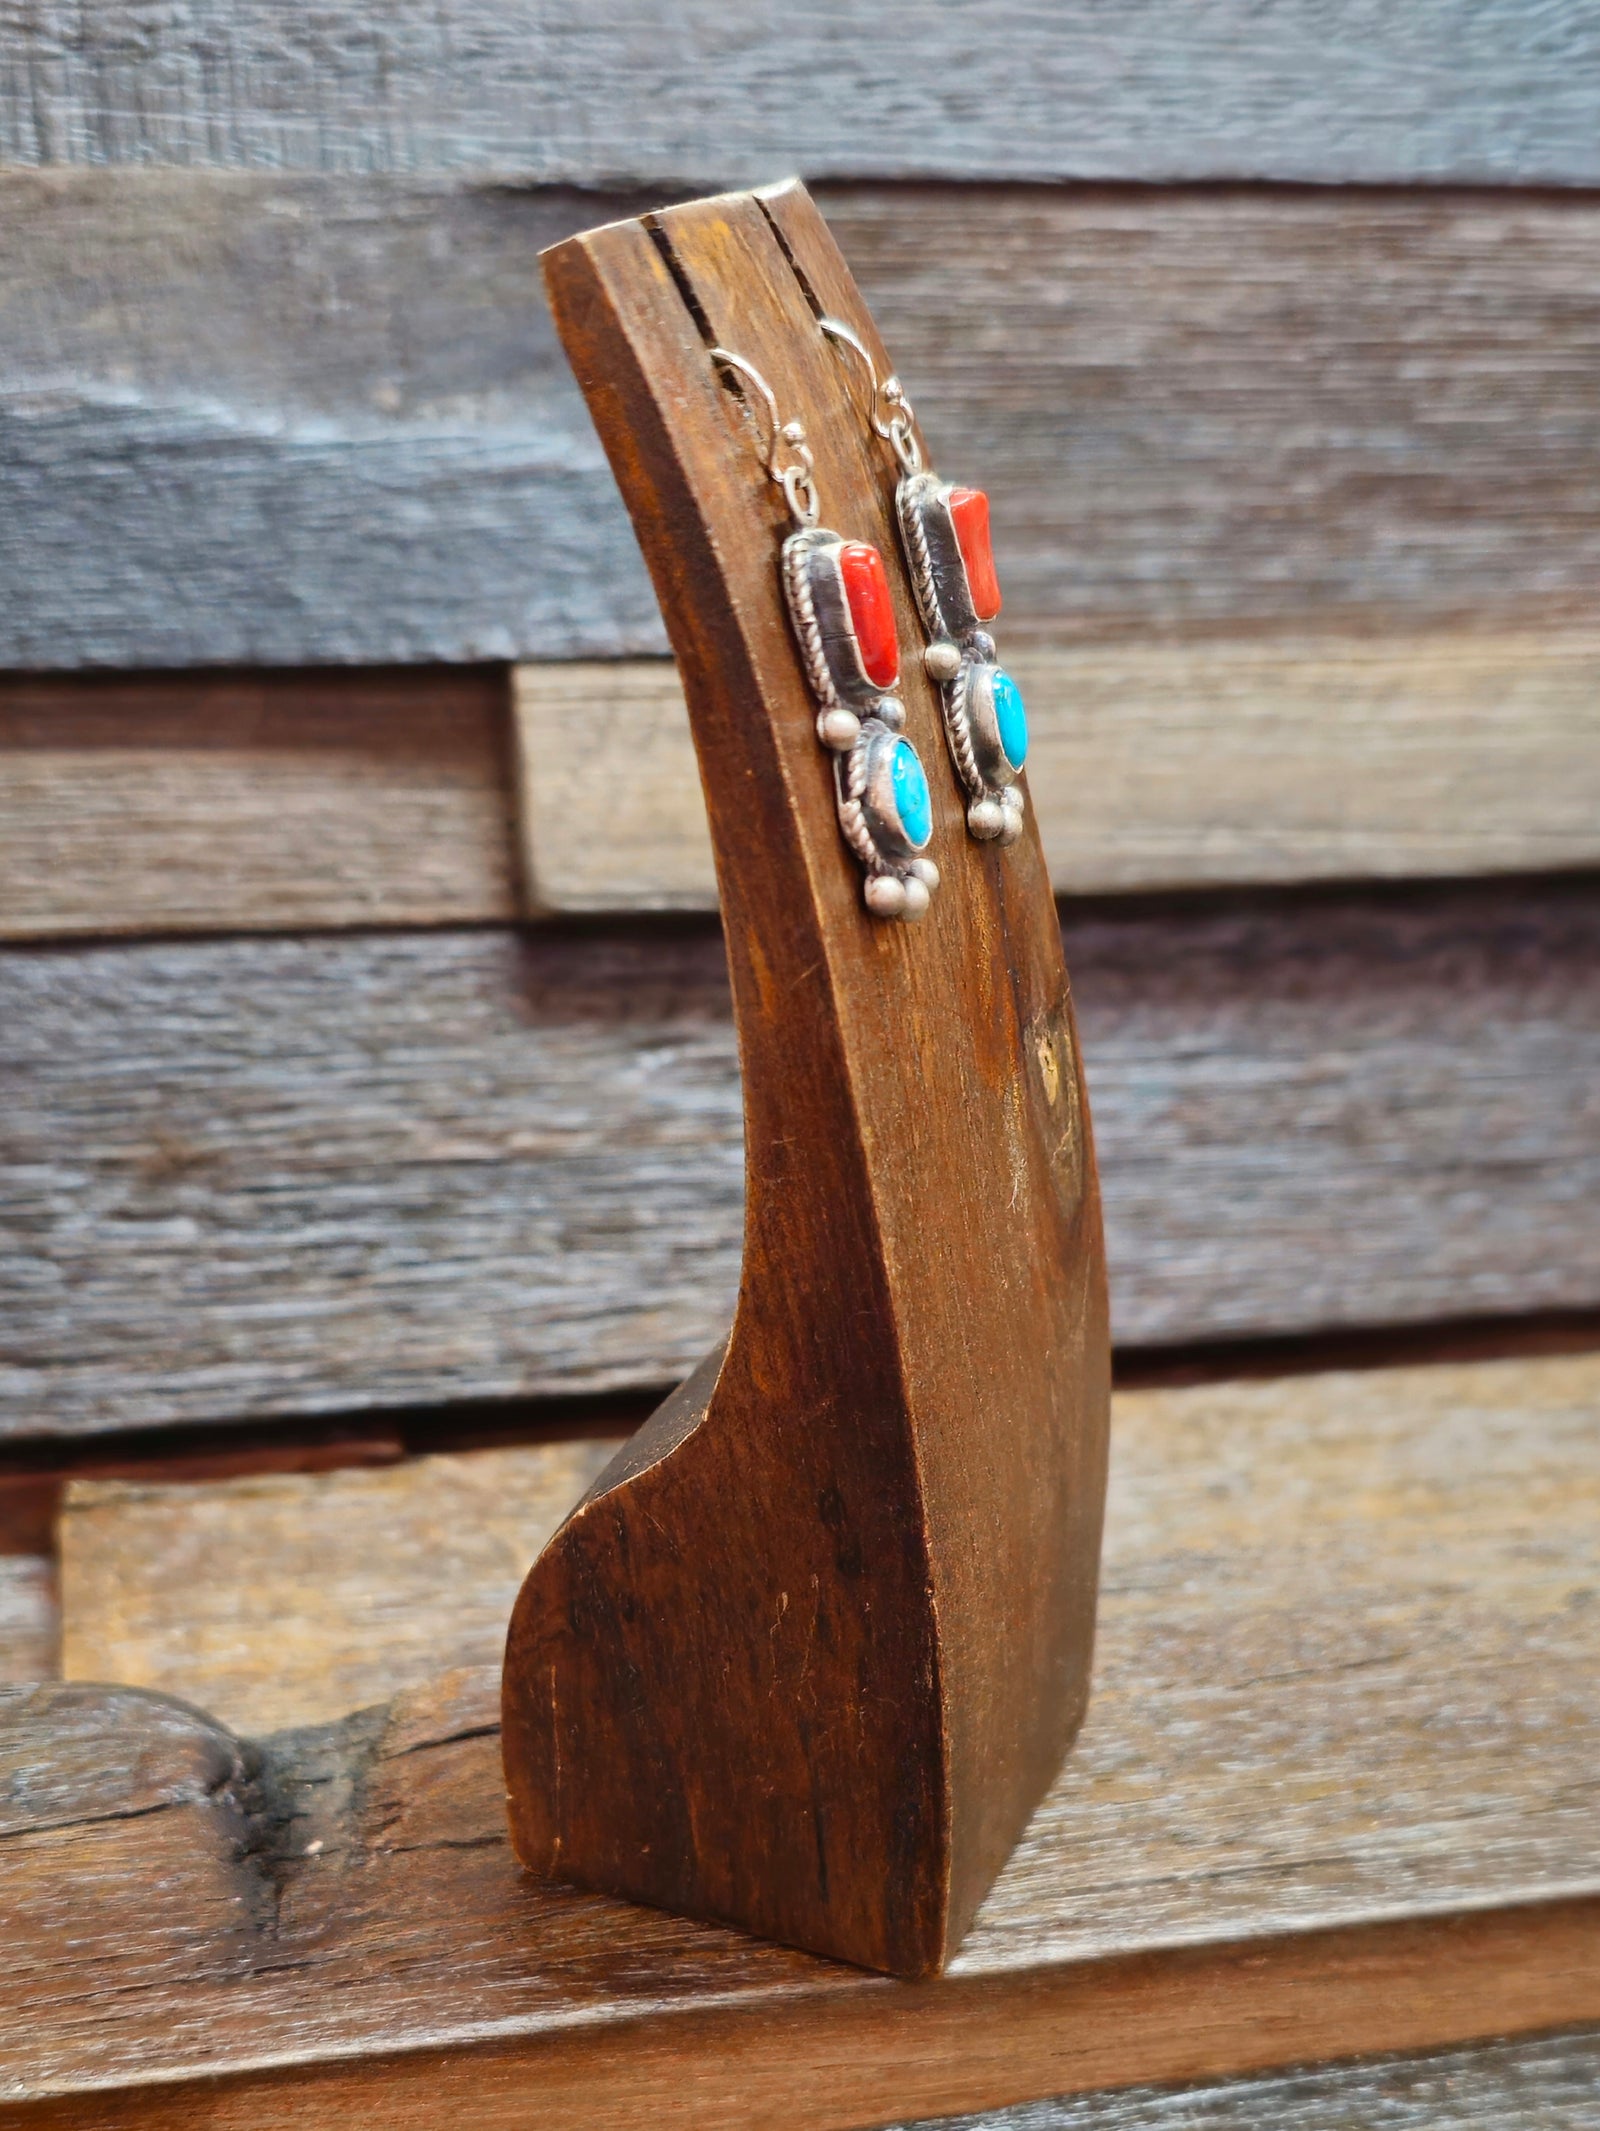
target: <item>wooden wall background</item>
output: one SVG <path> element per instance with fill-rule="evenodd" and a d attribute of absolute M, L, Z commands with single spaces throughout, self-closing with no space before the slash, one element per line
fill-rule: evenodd
<path fill-rule="evenodd" d="M 643 569 L 537 294 L 537 246 L 638 199 L 477 174 L 358 173 L 295 175 L 146 161 L 171 145 L 157 109 L 118 167 L 12 167 L 6 175 L 0 650 L 0 922 L 0 1032 L 10 1084 L 4 1266 L 14 1299 L 0 1426 L 17 1435 L 663 1385 L 712 1337 L 733 1292 L 739 1217 L 737 1097 L 697 779 Z M 823 193 L 947 465 L 990 481 L 1008 589 L 1007 627 L 1039 726 L 1032 781 L 1066 911 L 1105 1158 L 1118 1337 L 1139 1346 L 1561 1309 L 1598 1302 L 1594 860 L 1600 852 L 1599 212 L 1583 190 L 1008 186 L 919 179 Z M 579 832 L 578 768 L 626 794 L 614 858 Z"/>
<path fill-rule="evenodd" d="M 945 469 L 990 487 L 1013 652 L 1037 731 L 1030 777 L 1062 903 L 1105 1176 L 1117 1339 L 1138 1368 L 1263 1367 L 1314 1342 L 1593 1343 L 1600 1266 L 1600 23 L 1574 2 L 1311 0 L 886 6 L 726 9 L 208 0 L 184 7 L 0 5 L 0 1500 L 0 1676 L 26 1680 L 60 1661 L 47 1510 L 58 1475 L 195 1452 L 304 1460 L 316 1433 L 382 1453 L 634 1413 L 715 1337 L 736 1278 L 741 1184 L 737 1077 L 705 835 L 681 703 L 642 565 L 541 303 L 535 252 L 570 230 L 676 196 L 803 170 L 863 284 Z M 1183 2122 L 1592 2124 L 1592 2040 L 1191 2095 Z M 577 762 L 624 788 L 623 832 L 602 862 L 573 828 Z M 1155 2125 L 1180 2104 L 1137 2090 L 1007 2123 Z"/>

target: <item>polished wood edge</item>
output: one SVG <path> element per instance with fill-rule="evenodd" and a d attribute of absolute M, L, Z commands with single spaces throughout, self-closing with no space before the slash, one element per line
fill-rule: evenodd
<path fill-rule="evenodd" d="M 1171 1949 L 1125 1958 L 912 1985 L 864 1977 L 859 1987 L 763 1998 L 744 2006 L 659 2012 L 624 2024 L 576 2022 L 558 2034 L 472 2038 L 352 2059 L 273 2066 L 264 2034 L 259 2066 L 222 2075 L 51 2095 L 0 2107 L 0 2131 L 244 2131 L 270 2121 L 276 2131 L 381 2123 L 392 2131 L 449 2121 L 461 2131 L 524 2131 L 535 2108 L 541 2131 L 633 2131 L 647 2117 L 656 2131 L 839 2131 L 1124 2085 L 1181 2082 L 1559 2030 L 1600 2019 L 1600 1892 L 1520 1906 Z"/>

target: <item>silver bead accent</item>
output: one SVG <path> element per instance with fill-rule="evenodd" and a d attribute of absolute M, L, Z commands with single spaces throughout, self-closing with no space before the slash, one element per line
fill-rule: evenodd
<path fill-rule="evenodd" d="M 886 696 L 881 698 L 875 707 L 873 713 L 890 731 L 899 732 L 904 728 L 906 717 L 904 706 L 894 697 Z"/>
<path fill-rule="evenodd" d="M 970 832 L 976 839 L 986 841 L 1001 837 L 1006 826 L 1007 812 L 997 799 L 986 797 L 972 803 L 968 809 L 967 819 Z"/>
<path fill-rule="evenodd" d="M 824 712 L 818 719 L 818 735 L 823 745 L 838 753 L 848 753 L 858 743 L 861 732 L 861 720 L 852 712 L 841 707 Z"/>
<path fill-rule="evenodd" d="M 1016 842 L 1023 832 L 1024 821 L 1021 809 L 1005 809 L 999 834 L 1000 844 L 1008 846 Z"/>
<path fill-rule="evenodd" d="M 961 652 L 955 644 L 947 641 L 934 641 L 927 646 L 924 652 L 924 664 L 927 672 L 935 681 L 943 683 L 954 679 L 961 666 Z"/>
<path fill-rule="evenodd" d="M 931 899 L 928 886 L 913 874 L 903 882 L 904 899 L 903 914 L 908 921 L 920 919 L 929 908 Z"/>
<path fill-rule="evenodd" d="M 994 662 L 997 657 L 997 647 L 994 638 L 987 631 L 977 630 L 968 639 L 968 646 L 974 656 L 984 662 Z"/>
<path fill-rule="evenodd" d="M 877 874 L 867 877 L 864 888 L 864 899 L 868 910 L 875 916 L 886 919 L 902 917 L 907 913 L 907 887 L 901 880 L 890 874 Z"/>
<path fill-rule="evenodd" d="M 939 886 L 941 876 L 937 864 L 931 859 L 920 857 L 911 861 L 908 870 L 931 892 Z"/>

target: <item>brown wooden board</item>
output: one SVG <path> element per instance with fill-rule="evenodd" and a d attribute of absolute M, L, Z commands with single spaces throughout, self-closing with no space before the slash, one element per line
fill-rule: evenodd
<path fill-rule="evenodd" d="M 991 491 L 1007 613 L 1060 639 L 1276 631 L 1426 636 L 1448 626 L 1500 635 L 1592 624 L 1600 547 L 1600 418 L 1591 386 L 1600 338 L 1594 199 L 1417 192 L 890 187 L 833 188 L 822 202 L 917 406 L 940 469 Z M 463 661 L 661 653 L 666 645 L 636 546 L 553 336 L 532 265 L 541 244 L 648 202 L 485 183 L 126 169 L 12 173 L 1 179 L 0 666 Z"/>
<path fill-rule="evenodd" d="M 603 661 L 504 669 L 415 668 L 15 677 L 0 681 L 0 938 L 508 922 L 523 914 L 713 909 L 716 894 L 704 805 L 676 669 L 667 661 Z M 1178 646 L 1023 644 L 1010 662 L 1030 706 L 1029 785 L 1056 891 L 1074 893 L 1310 879 L 1547 871 L 1600 859 L 1600 732 L 1591 710 L 1600 681 L 1600 639 L 1572 630 L 1508 637 L 1463 634 L 1414 639 L 1195 640 Z M 586 778 L 612 790 L 614 834 L 603 846 L 583 831 Z"/>
<path fill-rule="evenodd" d="M 421 1683 L 445 1669 L 498 1662 L 517 1588 L 540 1549 L 617 1448 L 613 1438 L 437 1456 L 375 1470 L 357 1468 L 318 1474 L 269 1474 L 205 1482 L 78 1481 L 68 1487 L 57 1541 L 63 1618 L 59 1671 L 68 1680 L 114 1681 L 183 1695 L 235 1729 L 257 1733 L 327 1721 Z"/>
<path fill-rule="evenodd" d="M 83 2125 L 430 2124 L 444 2109 L 467 2126 L 557 2125 L 867 2125 L 1099 2088 L 1406 2049 L 1597 2020 L 1593 1534 L 1600 1505 L 1600 1363 L 1592 1356 L 1215 1384 L 1118 1398 L 1096 1694 L 1081 1742 L 945 1981 L 907 1989 L 654 1912 L 520 1882 L 504 1842 L 492 1670 L 455 1674 L 382 1710 L 272 1741 L 260 1762 L 197 1711 L 107 1688 L 71 1687 L 8 1707 L 0 1897 L 11 1925 L 0 2026 L 6 2097 L 41 2096 L 0 2121 Z M 233 1497 L 241 1589 L 268 1568 L 272 1529 L 252 1529 L 249 1481 Z M 415 1466 L 387 1527 L 398 1547 L 429 1531 L 429 1475 Z M 420 1623 L 437 1608 L 410 1572 L 391 1588 L 382 1552 L 370 1564 L 372 1604 L 400 1603 Z M 149 1504 L 135 1501 L 122 1540 L 106 1515 L 100 1543 L 130 1553 Z M 217 1531 L 219 1495 L 203 1491 L 195 1522 Z"/>
<path fill-rule="evenodd" d="M 12 937 L 466 922 L 516 917 L 518 904 L 504 670 L 447 669 L 14 679 L 0 686 L 0 934 Z"/>
<path fill-rule="evenodd" d="M 955 11 L 929 0 L 901 0 L 867 26 L 852 9 L 796 10 L 753 0 L 732 35 L 722 17 L 622 5 L 574 19 L 469 0 L 371 13 L 352 1 L 236 4 L 150 17 L 129 0 L 103 0 L 87 18 L 55 0 L 6 16 L 0 41 L 0 156 L 19 162 L 292 166 L 327 170 L 464 169 L 593 185 L 631 178 L 690 189 L 772 177 L 795 165 L 813 173 L 976 178 L 1091 176 L 1592 183 L 1598 176 L 1592 18 L 1571 0 L 1528 13 L 1509 0 L 1469 8 L 1454 0 L 1349 13 L 1322 0 L 1301 0 L 1274 13 L 1270 36 L 1245 0 L 1196 9 L 1158 0 L 1106 14 L 1082 0 L 1040 11 L 1009 0 L 975 0 Z"/>
<path fill-rule="evenodd" d="M 21 1684 L 55 1676 L 59 1666 L 59 1620 L 55 1563 L 49 1555 L 0 1552 L 0 1684 Z"/>
<path fill-rule="evenodd" d="M 726 1326 L 737 1275 L 741 1215 L 739 1090 L 721 946 L 712 928 L 680 925 L 649 933 L 584 929 L 12 950 L 0 958 L 7 1324 L 0 1407 L 12 1437 L 671 1383 Z M 1067 927 L 1107 1190 L 1114 1326 L 1126 1345 L 1592 1306 L 1599 1297 L 1593 1076 L 1600 1014 L 1600 908 L 1589 888 L 1511 887 L 1081 913 Z"/>
<path fill-rule="evenodd" d="M 1600 678 L 1600 641 L 1578 631 L 1503 638 L 1464 631 L 1430 638 L 1195 639 L 1179 644 L 1024 644 L 1006 659 L 1029 705 L 1028 783 L 1055 889 L 1064 894 L 1334 878 L 1454 876 L 1592 866 L 1600 855 L 1600 728 L 1592 713 Z M 515 671 L 521 842 L 528 898 L 538 911 L 586 913 L 714 908 L 715 888 L 704 807 L 676 671 L 665 661 L 530 665 Z M 584 832 L 583 779 L 602 780 L 620 795 L 621 835 L 605 849 Z M 581 766 L 565 743 L 580 719 L 587 739 Z"/>
<path fill-rule="evenodd" d="M 1600 2035 L 1589 2029 L 1581 2033 L 1223 2082 L 1181 2090 L 1146 2088 L 1054 2099 L 957 2119 L 939 2119 L 936 2131 L 1170 2131 L 1175 2124 L 1187 2131 L 1400 2131 L 1595 2131 L 1600 2122 Z M 916 2131 L 935 2131 L 926 2119 Z"/>

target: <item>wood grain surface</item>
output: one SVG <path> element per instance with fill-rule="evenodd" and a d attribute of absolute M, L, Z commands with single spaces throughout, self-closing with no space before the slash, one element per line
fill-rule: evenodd
<path fill-rule="evenodd" d="M 906 1989 L 661 1914 L 518 1882 L 503 1835 L 492 1669 L 454 1674 L 380 1709 L 248 1750 L 197 1711 L 114 1688 L 60 1687 L 7 1705 L 4 1894 L 13 1924 L 4 2095 L 41 2101 L 0 2121 L 80 2124 L 427 2123 L 446 2107 L 468 2126 L 554 2125 L 623 2126 L 646 2104 L 663 2124 L 857 2126 L 1104 2087 L 1434 2045 L 1597 2020 L 1593 1529 L 1600 1502 L 1600 1360 L 1588 1356 L 1214 1384 L 1118 1399 L 1096 1696 L 1080 1743 L 944 1982 Z M 426 1526 L 427 1473 L 412 1466 L 415 1527 Z M 120 1987 L 86 2014 L 83 1992 L 114 1971 Z M 406 1602 L 426 1617 L 435 1603 L 413 1582 Z"/>
<path fill-rule="evenodd" d="M 0 1685 L 22 1684 L 54 1678 L 59 1670 L 59 1616 L 55 1562 L 49 1555 L 0 1552 Z"/>
<path fill-rule="evenodd" d="M 21 668 L 510 659 L 523 651 L 607 650 L 617 637 L 664 649 L 658 615 L 614 489 L 557 347 L 537 278 L 537 250 L 593 217 L 575 198 L 492 187 L 368 186 L 126 171 L 0 177 L 0 215 L 7 228 L 0 306 L 11 330 L 1 411 L 0 664 Z"/>
<path fill-rule="evenodd" d="M 1069 176 L 1592 182 L 1598 175 L 1593 19 L 1571 0 L 1538 9 L 1424 0 L 1404 10 L 1288 0 L 1266 22 L 1242 0 L 1193 9 L 1172 0 L 1143 0 L 1107 15 L 1081 0 L 1046 10 L 987 0 L 952 10 L 931 0 L 901 0 L 879 13 L 866 40 L 858 11 L 833 3 L 798 13 L 758 0 L 736 27 L 700 6 L 663 16 L 640 0 L 568 17 L 532 5 L 396 4 L 376 17 L 350 0 L 316 6 L 232 0 L 152 16 L 128 0 L 82 12 L 45 0 L 0 17 L 0 158 L 25 163 L 186 163 L 345 170 L 470 168 L 591 185 L 629 179 L 696 190 L 783 174 L 1059 178 Z"/>
<path fill-rule="evenodd" d="M 11 677 L 0 681 L 0 936 L 18 938 L 507 922 L 523 914 L 711 910 L 716 896 L 703 800 L 675 669 L 668 661 L 605 661 L 513 668 L 514 716 L 505 669 L 423 668 Z M 1519 636 L 1191 640 L 1179 646 L 1025 643 L 1011 663 L 1029 699 L 1029 787 L 1057 892 L 1088 893 L 1198 885 L 1559 870 L 1600 859 L 1600 742 L 1591 706 L 1600 683 L 1600 639 L 1571 630 Z M 590 835 L 580 795 L 588 779 L 615 793 L 608 838 Z"/>
<path fill-rule="evenodd" d="M 0 686 L 0 933 L 14 937 L 465 922 L 515 917 L 518 903 L 503 670 L 443 669 L 335 674 L 327 671 L 145 677 L 15 677 Z"/>
<path fill-rule="evenodd" d="M 1236 2080 L 1177 2090 L 1144 2087 L 1043 2101 L 974 2116 L 923 2121 L 915 2131 L 1176 2131 L 1401 2131 L 1594 2131 L 1600 2124 L 1600 2034 L 1588 2030 L 1575 2034 Z"/>
<path fill-rule="evenodd" d="M 854 418 L 850 383 L 814 323 L 820 306 L 887 364 L 869 313 L 809 193 L 793 181 L 593 228 L 543 257 L 552 310 L 640 539 L 682 676 L 716 854 L 743 1084 L 747 1207 L 733 1326 L 574 1509 L 526 1578 L 505 1644 L 503 1736 L 513 1848 L 535 1874 L 705 1917 L 904 1977 L 940 1972 L 1068 1749 L 1087 1703 L 1105 1483 L 1110 1354 L 1101 1197 L 1059 919 L 1033 818 L 1004 852 L 965 836 L 965 801 L 933 765 L 946 740 L 936 684 L 909 654 L 854 690 L 796 654 L 836 625 L 780 581 L 806 539 L 869 541 L 898 642 L 912 642 L 918 612 L 874 441 Z M 891 843 L 841 835 L 872 756 L 870 709 L 889 749 L 926 763 L 934 900 Z M 785 508 L 745 382 L 710 359 L 730 347 L 810 444 L 796 467 L 816 483 L 809 509 Z M 844 699 L 858 747 L 831 762 L 818 746 L 818 716 Z M 874 887 L 891 887 L 917 923 L 877 922 L 864 904 Z"/>
<path fill-rule="evenodd" d="M 259 1732 L 328 1721 L 455 1667 L 498 1663 L 516 1591 L 540 1548 L 617 1448 L 613 1439 L 435 1457 L 378 1470 L 265 1476 L 206 1483 L 75 1482 L 66 1491 L 58 1538 L 62 1603 L 61 1677 L 69 1680 L 110 1681 L 183 1695 L 234 1729 Z"/>
<path fill-rule="evenodd" d="M 595 929 L 12 950 L 0 959 L 7 1331 L 0 1408 L 14 1437 L 148 1424 L 662 1384 L 679 1379 L 726 1326 L 737 1274 L 741 1213 L 739 1090 L 720 941 L 709 928 L 680 924 L 645 937 Z M 1594 1305 L 1598 1296 L 1595 1097 L 1600 956 L 1594 895 L 1578 886 L 1312 899 L 1076 916 L 1067 930 L 1106 1189 L 1114 1326 L 1125 1344 Z"/>
<path fill-rule="evenodd" d="M 1496 638 L 1467 632 L 1423 638 L 1196 639 L 1180 644 L 1022 645 L 1007 661 L 1029 704 L 1029 792 L 1058 894 L 1214 884 L 1536 871 L 1594 864 L 1600 853 L 1600 640 L 1578 632 Z M 555 913 L 712 909 L 716 895 L 704 806 L 675 668 L 664 662 L 580 662 L 518 668 L 515 678 L 522 860 L 533 907 Z M 618 793 L 615 841 L 594 838 L 579 795 L 591 779 Z M 586 746 L 575 755 L 569 737 L 581 720 Z"/>
<path fill-rule="evenodd" d="M 1457 625 L 1495 635 L 1592 624 L 1600 547 L 1600 413 L 1590 385 L 1600 344 L 1600 253 L 1591 198 L 1437 193 L 860 187 L 828 191 L 822 204 L 915 400 L 940 470 L 991 492 L 1011 651 L 1024 620 L 1059 638 L 1348 630 L 1410 637 Z M 659 656 L 666 643 L 630 529 L 552 332 L 532 264 L 541 244 L 649 202 L 499 184 L 125 169 L 9 173 L 0 182 L 7 245 L 0 266 L 0 665 L 31 668 Z"/>
<path fill-rule="evenodd" d="M 1045 1973 L 1028 1987 L 943 1981 L 925 1998 L 877 2002 L 815 1984 L 761 1994 L 698 1946 L 692 1980 L 674 1960 L 633 1964 L 647 1986 L 666 1968 L 679 1995 L 669 2018 L 624 2016 L 626 2025 L 566 2005 L 605 1966 L 608 1918 L 586 1937 L 566 1933 L 549 1951 L 566 1965 L 567 1992 L 538 1991 L 546 2017 L 440 2044 L 384 2042 L 239 2067 L 240 2050 L 225 2045 L 204 2074 L 86 2087 L 0 2108 L 4 2131 L 254 2131 L 266 2120 L 277 2130 L 430 2131 L 444 2112 L 471 2131 L 526 2131 L 532 2095 L 540 2124 L 556 2131 L 633 2131 L 642 2119 L 679 2131 L 863 2131 L 908 2106 L 924 2114 L 1002 2104 L 1051 2085 L 1058 2092 L 1112 2085 L 1129 2077 L 1175 2084 L 1280 2062 L 1423 2049 L 1493 2030 L 1520 2032 L 1593 2021 L 1592 1947 L 1600 1903 L 1590 1901 L 1290 1936 L 1241 1948 L 1171 1950 Z M 224 2004 L 189 1983 L 182 2004 L 215 2031 L 232 2011 L 289 2034 L 295 1993 L 232 1991 Z M 392 1859 L 368 1853 L 364 1892 L 394 1901 L 423 1875 L 414 1858 Z M 304 1794 L 348 1779 L 322 1759 L 287 1775 Z M 526 1903 L 511 1896 L 494 1919 L 496 1937 L 527 1930 Z M 327 1961 L 349 2003 L 365 1947 L 341 1965 L 333 1948 Z M 444 1901 L 465 1904 L 467 1872 L 454 1873 Z M 457 1948 L 459 1962 L 485 1964 L 482 1939 Z"/>

